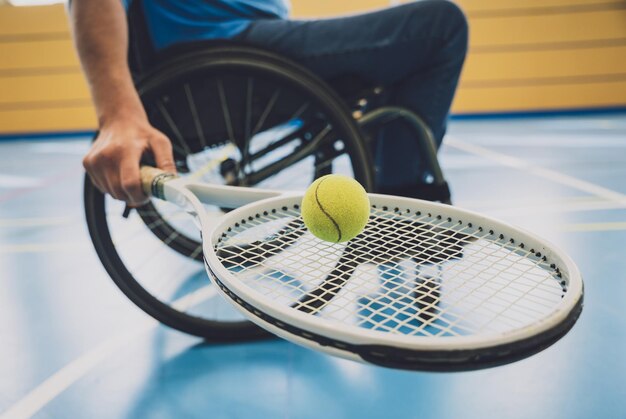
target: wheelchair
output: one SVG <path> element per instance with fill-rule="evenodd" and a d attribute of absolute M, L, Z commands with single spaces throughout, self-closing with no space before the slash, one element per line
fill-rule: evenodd
<path fill-rule="evenodd" d="M 435 144 L 431 131 L 418 116 L 405 109 L 379 105 L 385 89 L 375 86 L 366 86 L 351 79 L 326 82 L 291 60 L 269 51 L 246 45 L 219 42 L 180 49 L 163 60 L 154 70 L 137 80 L 136 86 L 151 124 L 171 139 L 178 173 L 184 176 L 195 176 L 203 181 L 229 185 L 292 190 L 303 190 L 317 177 L 331 173 L 341 173 L 356 178 L 369 192 L 376 192 L 370 142 L 385 124 L 401 121 L 412 128 L 422 151 L 421 156 L 432 178 L 426 198 L 450 203 L 450 193 L 437 159 Z M 201 240 L 191 217 L 180 209 L 168 203 L 155 200 L 135 210 L 99 192 L 86 175 L 84 189 L 84 201 L 88 229 L 97 253 L 107 272 L 122 292 L 141 309 L 162 323 L 180 331 L 212 341 L 239 341 L 268 337 L 267 333 L 236 312 L 218 297 L 206 276 L 202 262 Z M 211 208 L 217 217 L 229 208 Z"/>

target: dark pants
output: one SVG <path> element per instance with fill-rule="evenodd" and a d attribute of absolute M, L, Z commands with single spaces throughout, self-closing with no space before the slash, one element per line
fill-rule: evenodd
<path fill-rule="evenodd" d="M 239 39 L 277 52 L 293 59 L 326 80 L 344 76 L 355 76 L 367 83 L 385 86 L 388 93 L 387 105 L 404 106 L 421 116 L 431 128 L 439 147 L 445 134 L 447 118 L 467 50 L 468 27 L 464 15 L 455 4 L 442 0 L 425 0 L 366 14 L 323 20 L 260 20 L 253 23 Z M 412 135 L 403 124 L 395 124 L 384 129 L 376 145 L 375 156 L 378 186 L 408 186 L 423 182 L 426 175 L 420 166 L 419 150 Z"/>

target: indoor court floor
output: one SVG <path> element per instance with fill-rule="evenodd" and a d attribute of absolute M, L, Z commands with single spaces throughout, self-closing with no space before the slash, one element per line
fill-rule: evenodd
<path fill-rule="evenodd" d="M 85 226 L 82 202 L 83 169 L 80 162 L 89 145 L 89 137 L 0 140 L 0 418 L 326 418 L 626 418 L 626 114 L 453 120 L 440 159 L 453 191 L 455 204 L 517 224 L 561 246 L 579 264 L 585 283 L 585 304 L 581 318 L 569 334 L 544 352 L 508 366 L 466 373 L 427 373 L 396 371 L 337 359 L 279 340 L 243 344 L 213 345 L 159 325 L 133 305 L 112 283 L 95 254 Z"/>

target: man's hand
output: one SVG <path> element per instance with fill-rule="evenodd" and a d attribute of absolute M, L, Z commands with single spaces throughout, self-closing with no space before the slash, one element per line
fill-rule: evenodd
<path fill-rule="evenodd" d="M 131 206 L 138 206 L 145 203 L 148 199 L 142 189 L 140 178 L 140 161 L 143 154 L 148 153 L 153 155 L 158 168 L 172 173 L 176 172 L 170 141 L 165 135 L 151 126 L 145 118 L 133 118 L 126 117 L 117 119 L 102 125 L 98 136 L 90 150 L 83 160 L 83 164 L 94 184 L 101 192 L 108 193 L 117 199 L 125 201 Z"/>
<path fill-rule="evenodd" d="M 83 164 L 96 187 L 102 191 L 133 206 L 141 205 L 147 201 L 140 183 L 140 161 L 143 154 L 148 153 L 153 155 L 159 168 L 166 171 L 175 172 L 171 143 L 168 138 L 150 125 L 138 95 L 135 89 L 127 61 L 128 51 L 128 34 L 125 10 L 120 0 L 73 0 L 70 8 L 73 33 L 76 46 L 92 95 L 99 123 L 99 136 L 83 160 Z"/>

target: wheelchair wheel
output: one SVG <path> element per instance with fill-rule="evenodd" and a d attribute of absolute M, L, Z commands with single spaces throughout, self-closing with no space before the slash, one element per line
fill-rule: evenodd
<path fill-rule="evenodd" d="M 138 83 L 137 87 L 151 124 L 169 137 L 172 142 L 177 167 L 180 174 L 213 183 L 291 190 L 303 189 L 317 177 L 332 172 L 346 174 L 357 179 L 370 191 L 374 185 L 369 154 L 351 114 L 333 90 L 305 69 L 277 55 L 254 48 L 230 45 L 181 54 L 166 62 Z M 218 297 L 204 272 L 199 234 L 190 216 L 173 205 L 155 200 L 136 210 L 127 209 L 124 204 L 100 193 L 86 176 L 84 193 L 86 217 L 92 241 L 105 268 L 115 283 L 136 305 L 162 323 L 181 331 L 215 341 L 247 340 L 267 336 L 266 332 L 246 320 Z M 211 208 L 217 217 L 229 208 Z"/>

